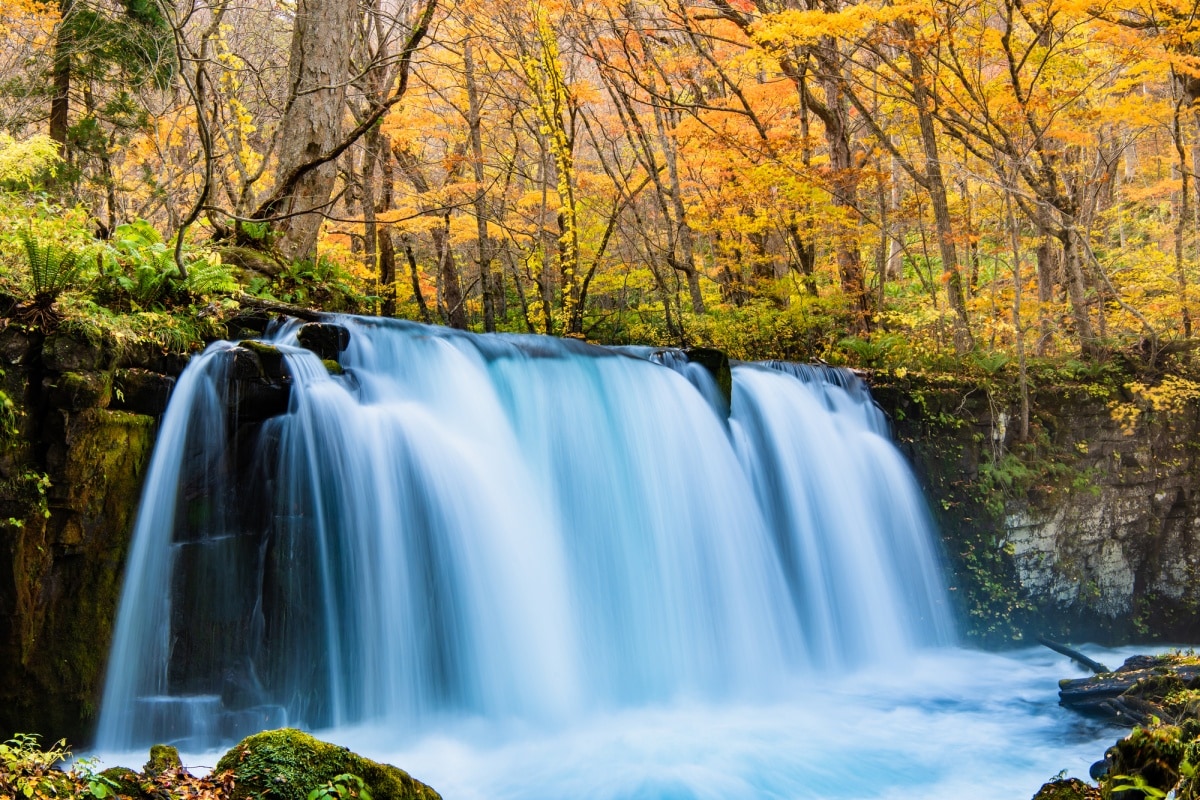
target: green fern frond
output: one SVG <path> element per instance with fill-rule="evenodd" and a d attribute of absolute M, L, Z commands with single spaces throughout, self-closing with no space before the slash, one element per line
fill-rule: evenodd
<path fill-rule="evenodd" d="M 82 268 L 84 261 L 82 251 L 66 248 L 53 241 L 41 241 L 26 231 L 19 231 L 18 235 L 25 249 L 34 297 L 41 301 L 51 301 L 63 291 L 71 287 Z"/>

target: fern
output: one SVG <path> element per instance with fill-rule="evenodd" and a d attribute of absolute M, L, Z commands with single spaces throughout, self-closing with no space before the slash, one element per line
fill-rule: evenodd
<path fill-rule="evenodd" d="M 28 263 L 35 304 L 46 306 L 53 302 L 61 292 L 71 287 L 84 266 L 84 253 L 77 250 L 66 248 L 52 241 L 41 241 L 25 230 L 17 233 L 24 246 Z"/>
<path fill-rule="evenodd" d="M 218 256 L 196 260 L 188 265 L 188 276 L 185 284 L 188 292 L 197 296 L 206 296 L 216 294 L 229 294 L 237 291 L 239 287 L 228 266 L 221 262 Z"/>

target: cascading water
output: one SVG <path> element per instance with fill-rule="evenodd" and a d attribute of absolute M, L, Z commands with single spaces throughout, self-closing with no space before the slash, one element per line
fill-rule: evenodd
<path fill-rule="evenodd" d="M 406 724 L 435 714 L 554 718 L 657 701 L 682 694 L 715 697 L 759 695 L 795 671 L 864 661 L 951 637 L 941 580 L 918 497 L 867 393 L 781 369 L 735 367 L 733 409 L 728 424 L 683 375 L 647 361 L 569 342 L 529 337 L 473 337 L 430 328 L 342 319 L 353 331 L 342 377 L 332 377 L 317 356 L 295 345 L 294 330 L 278 334 L 294 384 L 290 411 L 232 439 L 226 433 L 232 344 L 217 343 L 186 371 L 166 416 L 141 508 L 102 711 L 98 740 L 108 748 L 166 738 L 202 745 L 271 724 L 337 726 L 374 719 Z M 708 373 L 690 375 L 703 388 Z"/>
<path fill-rule="evenodd" d="M 923 502 L 865 387 L 848 373 L 778 364 L 734 366 L 731 411 L 705 371 L 669 352 L 608 350 L 540 337 L 474 336 L 416 325 L 343 317 L 352 334 L 339 377 L 296 341 L 295 325 L 276 332 L 293 384 L 288 412 L 249 424 L 230 415 L 235 344 L 217 343 L 187 367 L 164 417 L 140 509 L 103 699 L 96 747 L 109 753 L 168 739 L 196 752 L 271 726 L 370 731 L 389 748 L 417 747 L 404 757 L 456 765 L 467 742 L 512 742 L 536 729 L 592 758 L 606 749 L 587 735 L 620 719 L 643 732 L 620 734 L 641 754 L 704 725 L 740 732 L 744 714 L 821 730 L 808 686 L 836 687 L 843 672 L 921 662 L 922 647 L 953 642 L 945 589 Z M 460 796 L 577 797 L 826 796 L 800 790 L 810 766 L 711 792 L 699 787 L 709 780 L 672 766 L 616 786 L 610 778 L 538 789 L 506 777 L 484 789 L 457 787 Z M 750 741 L 809 741 L 807 733 L 749 726 Z M 686 708 L 674 732 L 654 736 L 665 708 Z M 774 750 L 745 751 L 751 773 Z M 439 730 L 458 745 L 415 738 Z M 711 708 L 740 709 L 714 723 Z"/>

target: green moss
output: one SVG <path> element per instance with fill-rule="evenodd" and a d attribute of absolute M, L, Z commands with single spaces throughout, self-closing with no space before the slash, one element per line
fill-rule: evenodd
<path fill-rule="evenodd" d="M 338 361 L 331 359 L 323 359 L 322 362 L 330 375 L 340 375 L 344 374 L 344 369 Z"/>
<path fill-rule="evenodd" d="M 113 767 L 105 770 L 98 774 L 105 784 L 114 789 L 118 796 L 124 796 L 136 798 L 142 796 L 139 774 L 126 767 Z"/>
<path fill-rule="evenodd" d="M 1135 786 L 1144 786 L 1167 793 L 1180 781 L 1181 775 L 1180 767 L 1184 760 L 1187 746 L 1182 737 L 1182 731 L 1178 726 L 1164 725 L 1151 728 L 1135 728 L 1131 733 L 1108 750 L 1109 772 L 1101 783 L 1101 792 L 1105 800 L 1125 796 L 1123 792 Z"/>
<path fill-rule="evenodd" d="M 112 374 L 108 372 L 65 372 L 54 379 L 50 398 L 57 406 L 76 410 L 89 407 L 104 408 L 110 404 L 112 396 Z"/>
<path fill-rule="evenodd" d="M 243 340 L 239 346 L 256 354 L 262 364 L 264 376 L 272 380 L 281 380 L 284 376 L 284 359 L 283 354 L 276 346 L 256 340 Z"/>
<path fill-rule="evenodd" d="M 323 742 L 310 735 L 294 729 L 281 729 L 256 734 L 246 738 L 224 755 L 215 766 L 216 772 L 232 771 L 235 778 L 235 788 L 232 799 L 257 798 L 280 800 L 306 800 L 308 793 L 343 774 L 356 775 L 362 779 L 374 800 L 441 800 L 437 793 L 398 768 L 361 757 L 342 747 Z"/>
<path fill-rule="evenodd" d="M 177 749 L 173 746 L 161 744 L 151 746 L 149 759 L 143 767 L 144 771 L 149 774 L 157 774 L 182 769 L 182 763 Z"/>

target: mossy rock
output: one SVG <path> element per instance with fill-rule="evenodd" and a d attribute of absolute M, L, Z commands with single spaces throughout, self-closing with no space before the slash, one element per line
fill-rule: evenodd
<path fill-rule="evenodd" d="M 106 346 L 103 335 L 92 326 L 81 326 L 68 332 L 59 332 L 47 337 L 43 343 L 42 352 L 43 362 L 48 369 L 64 372 L 89 371 L 105 369 L 111 359 L 111 354 Z"/>
<path fill-rule="evenodd" d="M 154 775 L 172 771 L 182 769 L 182 763 L 177 748 L 163 744 L 156 744 L 150 748 L 150 757 L 143 768 L 147 774 Z"/>
<path fill-rule="evenodd" d="M 1043 785 L 1032 800 L 1101 800 L 1101 793 L 1099 789 L 1075 778 L 1070 778 L 1049 782 Z"/>
<path fill-rule="evenodd" d="M 1102 797 L 1106 800 L 1138 800 L 1146 794 L 1136 789 L 1122 788 L 1140 780 L 1149 788 L 1169 792 L 1181 779 L 1180 767 L 1185 755 L 1186 747 L 1180 727 L 1169 725 L 1151 728 L 1136 728 L 1107 751 L 1106 758 L 1109 764 L 1109 770 L 1101 785 Z"/>
<path fill-rule="evenodd" d="M 334 375 L 336 376 L 344 374 L 344 369 L 338 361 L 331 359 L 323 359 L 322 362 L 330 375 Z"/>
<path fill-rule="evenodd" d="M 311 791 L 328 783 L 338 776 L 348 774 L 360 777 L 374 800 L 440 800 L 438 793 L 394 766 L 378 763 L 354 754 L 346 748 L 320 741 L 308 734 L 294 729 L 282 729 L 255 734 L 243 739 L 216 762 L 215 773 L 233 771 L 236 786 L 231 799 L 258 798 L 281 800 L 305 800 Z"/>
<path fill-rule="evenodd" d="M 104 778 L 114 790 L 119 797 L 126 797 L 139 798 L 143 794 L 139 774 L 126 767 L 112 767 L 101 772 L 100 777 Z"/>
<path fill-rule="evenodd" d="M 114 375 L 114 400 L 110 407 L 152 416 L 158 416 L 164 413 L 171 392 L 175 384 L 175 378 L 156 372 L 139 368 L 117 369 Z"/>
<path fill-rule="evenodd" d="M 274 345 L 251 339 L 242 341 L 238 347 L 252 352 L 257 355 L 262 366 L 263 373 L 268 380 L 279 382 L 285 380 L 288 376 L 287 368 L 284 359 L 283 353 Z"/>
<path fill-rule="evenodd" d="M 112 399 L 112 374 L 107 372 L 65 372 L 55 377 L 46 378 L 45 385 L 50 404 L 58 408 L 75 411 L 87 408 L 108 408 Z"/>

